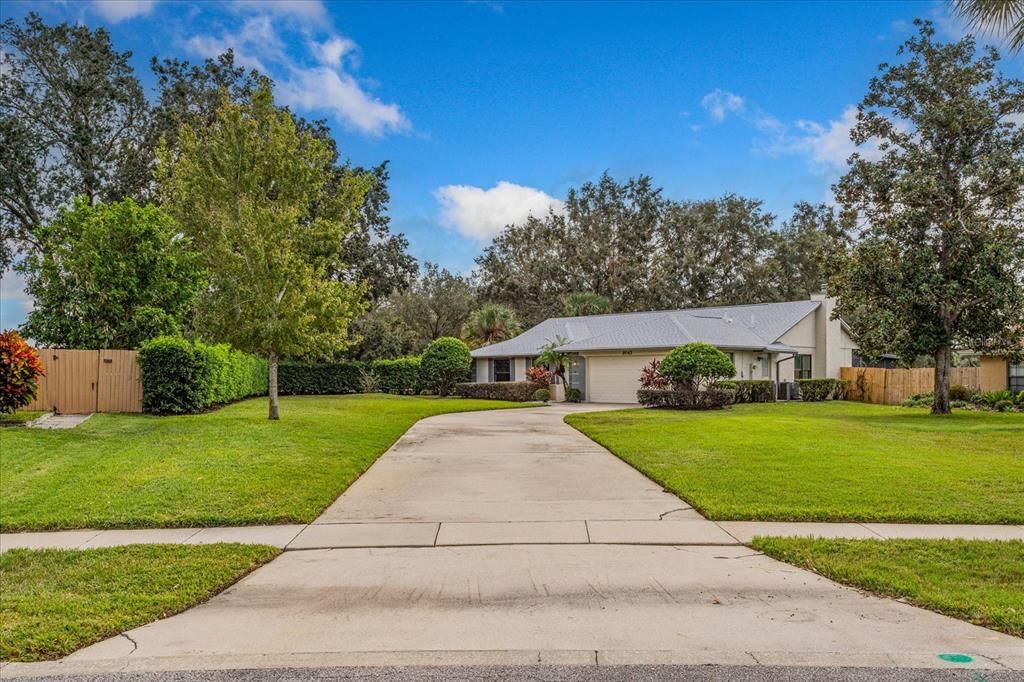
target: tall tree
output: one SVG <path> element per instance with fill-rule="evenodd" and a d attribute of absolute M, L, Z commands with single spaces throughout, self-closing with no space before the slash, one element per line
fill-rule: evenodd
<path fill-rule="evenodd" d="M 935 43 L 932 23 L 915 21 L 920 33 L 900 47 L 901 64 L 881 66 L 861 105 L 851 138 L 859 145 L 876 140 L 882 155 L 876 161 L 854 154 L 848 172 L 835 187 L 837 197 L 845 208 L 856 211 L 864 224 L 858 243 L 838 261 L 829 285 L 840 301 L 835 313 L 849 323 L 863 351 L 872 355 L 896 351 L 908 362 L 922 353 L 934 356 L 936 368 L 932 414 L 948 414 L 950 371 L 954 347 L 978 350 L 1020 348 L 1024 326 L 1024 127 L 1017 122 L 1024 113 L 1024 82 L 1003 77 L 995 70 L 1000 56 L 993 48 L 978 56 L 972 36 L 950 44 Z"/>
<path fill-rule="evenodd" d="M 418 267 L 416 260 L 408 251 L 409 242 L 402 233 L 391 233 L 388 206 L 390 202 L 388 161 L 370 169 L 345 167 L 343 173 L 371 176 L 373 182 L 362 203 L 354 229 L 346 235 L 343 245 L 343 260 L 347 269 L 336 274 L 347 281 L 364 283 L 372 306 L 378 304 L 392 294 L 403 291 L 409 287 L 417 275 Z"/>
<path fill-rule="evenodd" d="M 458 337 L 476 302 L 475 290 L 466 279 L 429 262 L 424 265 L 423 271 L 417 281 L 406 291 L 392 298 L 389 304 L 395 312 L 415 334 L 417 350 L 421 350 L 433 340 L 447 336 Z"/>
<path fill-rule="evenodd" d="M 772 298 L 764 284 L 765 272 L 764 265 L 771 243 L 771 227 L 775 216 L 764 211 L 761 201 L 733 195 L 727 195 L 719 199 L 671 203 L 667 208 L 661 224 L 651 266 L 651 308 L 674 308 L 761 302 Z"/>
<path fill-rule="evenodd" d="M 610 301 L 610 313 L 714 304 L 729 304 L 774 300 L 767 263 L 773 244 L 771 228 L 775 217 L 763 210 L 762 202 L 730 194 L 715 200 L 682 202 L 665 199 L 650 178 L 644 176 L 619 183 L 605 173 L 597 183 L 588 183 L 568 193 L 565 210 L 506 227 L 478 259 L 483 297 L 511 307 L 527 326 L 564 313 L 564 292 L 587 291 Z"/>
<path fill-rule="evenodd" d="M 328 275 L 340 267 L 342 241 L 352 227 L 370 180 L 361 176 L 346 175 L 340 187 L 327 188 L 332 179 L 332 151 L 312 133 L 298 129 L 291 115 L 276 108 L 267 84 L 254 93 L 251 103 L 233 103 L 225 97 L 212 125 L 197 130 L 186 124 L 180 131 L 176 154 L 165 146 L 160 151 L 159 177 L 165 207 L 193 239 L 208 271 L 210 285 L 195 317 L 198 330 L 209 337 L 229 342 L 243 350 L 267 355 L 270 367 L 269 419 L 278 419 L 277 368 L 281 356 L 328 354 L 345 347 L 349 322 L 362 308 L 363 287 L 331 279 Z"/>
<path fill-rule="evenodd" d="M 954 0 L 954 6 L 957 13 L 968 21 L 972 29 L 978 31 L 990 31 L 1008 40 L 1010 52 L 1019 53 L 1024 46 L 1024 0 Z"/>
<path fill-rule="evenodd" d="M 128 60 L 132 53 L 114 51 L 107 31 L 66 23 L 48 27 L 36 13 L 29 13 L 22 26 L 10 18 L 0 26 L 0 44 L 9 50 L 3 53 L 4 68 L 0 72 L 0 270 L 9 265 L 16 251 L 40 246 L 34 231 L 54 217 L 58 208 L 70 206 L 74 197 L 84 196 L 91 202 L 113 202 L 125 197 L 145 198 L 151 187 L 152 149 L 148 142 L 149 106 Z"/>
<path fill-rule="evenodd" d="M 331 177 L 325 188 L 325 195 L 344 190 L 347 176 L 371 177 L 372 183 L 364 198 L 353 227 L 344 237 L 342 258 L 337 271 L 332 271 L 331 276 L 349 283 L 365 283 L 369 300 L 375 304 L 395 292 L 407 288 L 418 271 L 416 261 L 408 252 L 408 242 L 404 235 L 391 233 L 388 212 L 390 197 L 388 188 L 389 174 L 386 161 L 368 170 L 343 162 L 327 122 L 320 120 L 309 121 L 282 107 L 292 116 L 299 131 L 309 133 L 321 141 L 331 153 Z M 152 60 L 152 69 L 157 78 L 158 99 L 154 108 L 152 132 L 154 139 L 164 138 L 168 147 L 175 149 L 178 129 L 185 123 L 197 130 L 212 125 L 224 96 L 234 103 L 250 102 L 262 82 L 271 82 L 255 70 L 248 70 L 236 64 L 233 51 L 229 50 L 198 65 L 179 59 Z M 314 205 L 310 217 L 314 218 L 317 210 Z"/>
<path fill-rule="evenodd" d="M 825 260 L 829 253 L 849 246 L 852 215 L 841 215 L 830 205 L 799 202 L 794 206 L 792 216 L 781 224 L 780 229 L 771 235 L 772 245 L 765 266 L 766 283 L 774 300 L 794 300 L 807 299 L 811 294 L 819 292 L 826 283 L 827 273 Z"/>
<path fill-rule="evenodd" d="M 565 296 L 563 300 L 564 311 L 564 315 L 571 317 L 593 315 L 611 312 L 612 305 L 610 300 L 606 297 L 592 292 L 574 292 Z"/>
<path fill-rule="evenodd" d="M 172 218 L 154 205 L 140 206 L 130 199 L 110 204 L 91 205 L 86 198 L 79 198 L 71 210 L 62 209 L 54 221 L 34 231 L 42 249 L 28 254 L 16 268 L 26 275 L 26 290 L 36 302 L 22 328 L 23 333 L 46 346 L 92 349 L 109 348 L 134 348 L 156 335 L 181 333 L 203 280 L 197 257 L 187 239 L 182 239 Z"/>
<path fill-rule="evenodd" d="M 522 330 L 513 311 L 505 306 L 492 303 L 487 303 L 473 311 L 470 315 L 463 328 L 463 337 L 473 345 L 487 345 L 499 342 L 517 336 Z"/>

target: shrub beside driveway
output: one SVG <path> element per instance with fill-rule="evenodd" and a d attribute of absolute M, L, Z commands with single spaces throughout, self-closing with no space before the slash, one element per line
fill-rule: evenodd
<path fill-rule="evenodd" d="M 570 414 L 566 421 L 714 520 L 857 521 L 947 523 L 1024 523 L 1024 415 L 960 411 L 937 419 L 922 410 L 837 401 L 824 403 L 739 404 L 723 412 L 706 413 L 648 410 Z"/>
<path fill-rule="evenodd" d="M 266 420 L 264 399 L 253 399 L 205 414 L 162 417 L 135 415 L 98 414 L 74 430 L 5 429 L 0 457 L 0 529 L 4 532 L 81 528 L 218 526 L 310 522 L 418 420 L 435 414 L 523 406 L 496 401 L 367 395 L 290 397 L 281 399 L 282 421 Z"/>

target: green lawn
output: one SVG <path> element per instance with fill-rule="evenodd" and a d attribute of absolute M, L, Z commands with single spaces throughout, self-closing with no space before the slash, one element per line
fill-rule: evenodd
<path fill-rule="evenodd" d="M 836 581 L 888 597 L 902 598 L 912 604 L 1016 636 L 1024 636 L 1024 541 L 911 540 L 831 540 L 769 537 L 753 539 L 753 547 L 777 559 L 811 570 Z"/>
<path fill-rule="evenodd" d="M 19 426 L 39 417 L 46 413 L 42 411 L 18 411 L 12 414 L 0 414 L 0 426 Z"/>
<path fill-rule="evenodd" d="M 218 544 L 210 545 L 138 545 L 86 550 L 11 550 L 0 555 L 0 660 L 34 661 L 62 657 L 79 648 L 158 619 L 170 616 L 206 599 L 279 553 L 274 547 L 256 545 Z"/>
<path fill-rule="evenodd" d="M 959 411 L 947 417 L 932 417 L 926 410 L 846 402 L 747 404 L 712 412 L 637 410 L 575 414 L 565 420 L 714 520 L 880 521 L 907 522 L 1024 523 L 1024 414 Z"/>
<path fill-rule="evenodd" d="M 310 522 L 418 419 L 443 413 L 522 406 L 498 401 L 365 395 L 285 397 L 281 399 L 281 421 L 266 420 L 266 399 L 247 400 L 207 414 L 169 417 L 98 414 L 73 430 L 5 429 L 0 436 L 0 529 L 7 531 L 82 528 L 202 526 Z"/>

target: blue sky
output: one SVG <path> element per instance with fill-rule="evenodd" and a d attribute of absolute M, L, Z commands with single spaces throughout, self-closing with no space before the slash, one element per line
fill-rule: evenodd
<path fill-rule="evenodd" d="M 915 16 L 936 20 L 941 38 L 955 39 L 964 33 L 944 2 L 853 2 L 591 3 L 489 2 L 339 3 L 272 0 L 226 3 L 159 0 L 88 0 L 40 3 L 4 1 L 3 17 L 20 17 L 33 8 L 50 21 L 66 20 L 109 28 L 118 49 L 131 51 L 140 78 L 151 87 L 150 56 L 201 59 L 233 46 L 240 61 L 264 70 L 278 82 L 276 97 L 310 118 L 327 118 L 344 154 L 363 166 L 391 160 L 392 228 L 408 235 L 414 255 L 462 273 L 471 270 L 474 258 L 503 223 L 558 205 L 568 189 L 608 171 L 620 179 L 646 172 L 674 198 L 704 198 L 734 192 L 764 200 L 769 209 L 784 219 L 795 200 L 824 201 L 852 148 L 847 136 L 853 110 L 880 62 L 895 59 L 896 46 L 910 34 Z M 21 323 L 27 307 L 16 280 L 6 277 L 3 288 L 3 328 Z M 1004 61 L 1003 72 L 1018 76 L 1024 72 L 1019 59 Z"/>

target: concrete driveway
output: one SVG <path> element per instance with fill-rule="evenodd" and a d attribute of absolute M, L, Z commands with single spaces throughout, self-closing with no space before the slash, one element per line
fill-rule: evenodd
<path fill-rule="evenodd" d="M 565 412 L 594 406 L 560 406 L 439 416 L 418 423 L 291 545 L 308 551 L 289 551 L 203 606 L 86 648 L 55 664 L 8 664 L 3 674 L 344 665 L 506 664 L 603 665 L 647 663 L 804 666 L 957 667 L 1024 670 L 1024 641 L 893 601 L 869 596 L 756 553 L 562 422 Z M 949 653 L 968 654 L 971 662 L 953 665 L 937 657 Z"/>

